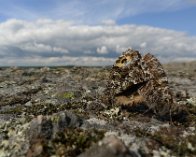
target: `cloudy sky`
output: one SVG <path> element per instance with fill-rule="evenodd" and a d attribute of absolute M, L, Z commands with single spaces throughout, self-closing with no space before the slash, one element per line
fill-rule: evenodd
<path fill-rule="evenodd" d="M 114 62 L 115 58 L 128 48 L 137 49 L 143 53 L 150 52 L 160 59 L 162 62 L 188 60 L 196 60 L 196 0 L 105 0 L 0 0 L 0 66 L 56 65 L 110 65 Z"/>

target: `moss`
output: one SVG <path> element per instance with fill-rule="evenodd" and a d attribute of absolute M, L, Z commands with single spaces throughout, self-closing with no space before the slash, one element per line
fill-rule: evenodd
<path fill-rule="evenodd" d="M 136 128 L 134 131 L 135 135 L 138 137 L 145 137 L 143 136 L 147 135 L 146 131 L 139 128 Z"/>
<path fill-rule="evenodd" d="M 182 124 L 187 127 L 190 126 L 196 126 L 196 116 L 192 114 L 190 114 L 187 118 L 187 119 L 186 123 Z"/>
<path fill-rule="evenodd" d="M 62 94 L 62 98 L 67 99 L 73 99 L 75 97 L 74 92 L 66 92 Z"/>
<path fill-rule="evenodd" d="M 83 107 L 83 104 L 80 102 L 67 102 L 69 103 L 65 104 L 65 108 L 68 109 L 77 109 L 78 110 Z"/>
<path fill-rule="evenodd" d="M 189 106 L 188 109 L 188 111 L 192 114 L 196 115 L 196 106 Z"/>
<path fill-rule="evenodd" d="M 85 149 L 89 147 L 94 143 L 95 143 L 100 140 L 104 137 L 104 133 L 105 132 L 92 129 L 90 130 L 85 130 L 77 128 L 68 128 L 63 131 L 58 132 L 52 140 L 42 142 L 43 149 L 40 155 L 41 156 L 50 156 L 54 155 L 59 156 L 65 156 L 67 157 L 76 156 L 83 152 L 84 152 Z M 36 145 L 36 144 L 37 143 L 33 144 Z"/>
<path fill-rule="evenodd" d="M 172 129 L 162 128 L 161 130 L 154 133 L 154 135 L 151 134 L 150 137 L 157 142 L 162 146 L 164 146 L 169 149 L 173 151 L 171 152 L 174 152 L 174 155 L 180 156 L 184 156 L 186 155 L 191 156 L 196 153 L 196 140 L 195 142 L 196 136 L 196 134 L 192 135 L 189 135 L 185 137 L 182 136 L 182 132 L 176 129 Z M 193 150 L 192 151 L 189 147 L 189 145 L 193 146 L 195 149 Z"/>
<path fill-rule="evenodd" d="M 42 103 L 40 104 L 35 104 L 29 107 L 19 106 L 5 110 L 6 111 L 1 111 L 0 113 L 3 114 L 16 114 L 18 115 L 22 114 L 29 115 L 48 115 L 61 111 L 65 110 L 66 106 L 64 104 L 60 105 L 56 105 L 48 103 Z"/>
<path fill-rule="evenodd" d="M 43 115 L 48 115 L 59 112 L 65 110 L 65 105 L 61 104 L 63 105 L 56 105 L 48 103 L 42 103 L 44 104 L 39 104 L 33 105 L 30 107 L 25 109 L 25 111 L 27 114 L 38 115 L 42 114 Z"/>
<path fill-rule="evenodd" d="M 69 102 L 65 104 L 55 104 L 47 103 L 33 104 L 32 106 L 28 107 L 22 106 L 18 106 L 11 108 L 5 110 L 0 112 L 0 114 L 5 114 L 22 115 L 20 114 L 29 115 L 36 115 L 34 116 L 41 115 L 51 115 L 51 114 L 66 110 L 69 110 L 75 113 L 80 115 L 83 114 L 87 115 L 86 114 L 88 113 L 84 111 L 85 107 L 83 103 L 81 102 Z"/>
<path fill-rule="evenodd" d="M 8 109 L 4 111 L 1 111 L 0 113 L 3 114 L 14 114 L 19 115 L 23 113 L 23 106 L 15 106 L 17 107 L 13 107 Z"/>
<path fill-rule="evenodd" d="M 183 136 L 184 128 L 183 126 L 179 126 L 177 127 L 173 126 L 172 128 L 161 128 L 157 131 L 153 133 L 153 132 L 146 131 L 145 129 L 138 128 L 134 130 L 135 135 L 138 137 L 142 138 L 146 137 L 150 140 L 147 143 L 147 148 L 148 146 L 149 150 L 156 150 L 162 147 L 163 149 L 163 147 L 170 150 L 171 153 L 175 156 L 190 156 L 190 157 L 194 156 L 195 153 L 196 155 L 196 143 L 195 138 L 196 140 L 196 134 L 192 134 L 185 136 Z"/>

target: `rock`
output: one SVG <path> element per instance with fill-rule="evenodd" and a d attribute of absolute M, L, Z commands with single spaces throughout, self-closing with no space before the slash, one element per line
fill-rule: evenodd
<path fill-rule="evenodd" d="M 194 98 L 187 99 L 187 102 L 191 105 L 195 107 L 196 107 L 196 97 Z"/>
<path fill-rule="evenodd" d="M 83 124 L 83 120 L 74 114 L 69 112 L 60 112 L 62 113 L 55 114 L 51 116 L 44 116 L 40 115 L 33 119 L 30 124 L 30 128 L 29 133 L 30 141 L 34 139 L 41 138 L 46 139 L 50 139 L 55 135 L 57 131 L 60 131 L 66 128 L 71 127 L 79 127 Z"/>
<path fill-rule="evenodd" d="M 113 135 L 105 137 L 102 141 L 101 141 L 97 144 L 96 144 L 90 148 L 85 152 L 78 156 L 79 157 L 107 157 L 123 157 L 121 156 L 128 157 L 137 157 L 137 155 L 133 152 L 129 151 L 128 149 L 122 141 L 115 136 Z"/>
<path fill-rule="evenodd" d="M 32 106 L 32 102 L 30 101 L 29 101 L 24 105 L 28 107 Z"/>

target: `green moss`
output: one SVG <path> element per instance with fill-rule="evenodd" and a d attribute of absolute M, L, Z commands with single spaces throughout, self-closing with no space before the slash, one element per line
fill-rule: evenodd
<path fill-rule="evenodd" d="M 73 92 L 65 92 L 64 94 L 63 92 L 62 98 L 69 99 L 73 99 L 75 96 Z"/>

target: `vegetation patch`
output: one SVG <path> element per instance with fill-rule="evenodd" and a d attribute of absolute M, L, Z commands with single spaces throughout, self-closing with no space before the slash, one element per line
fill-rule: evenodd
<path fill-rule="evenodd" d="M 88 148 L 93 144 L 97 142 L 103 138 L 104 136 L 104 131 L 100 131 L 93 129 L 88 130 L 84 130 L 79 128 L 67 128 L 63 131 L 57 132 L 55 136 L 52 140 L 48 140 L 38 139 L 34 140 L 32 145 L 28 153 L 29 154 L 31 154 L 33 152 L 38 154 L 38 156 L 53 156 L 51 155 L 62 156 L 71 157 L 76 156 L 83 152 L 84 152 L 84 150 Z M 36 152 L 35 152 L 37 149 L 38 146 L 41 150 L 42 151 Z"/>

